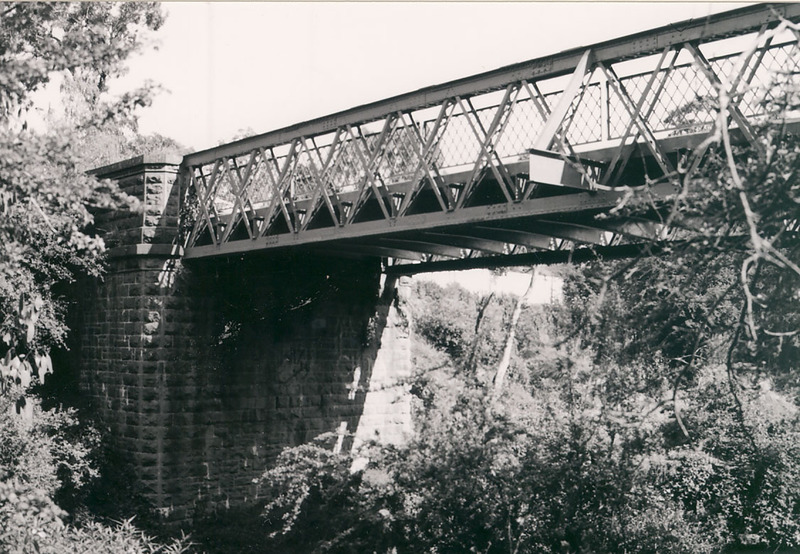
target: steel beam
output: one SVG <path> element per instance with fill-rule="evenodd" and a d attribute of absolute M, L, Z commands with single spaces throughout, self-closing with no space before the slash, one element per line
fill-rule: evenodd
<path fill-rule="evenodd" d="M 376 245 L 370 242 L 347 242 L 333 245 L 331 248 L 326 248 L 324 252 L 355 252 L 368 255 L 366 257 L 394 258 L 419 261 L 425 257 L 426 253 L 421 251 L 388 246 Z"/>
<path fill-rule="evenodd" d="M 567 263 L 579 263 L 598 260 L 607 260 L 634 257 L 640 255 L 657 255 L 674 246 L 673 243 L 662 242 L 641 244 L 587 247 L 570 250 L 545 251 L 503 256 L 495 256 L 454 260 L 446 260 L 420 263 L 398 264 L 387 267 L 383 272 L 389 275 L 410 275 L 433 272 L 446 271 L 457 271 L 471 269 L 487 269 L 499 267 L 511 267 L 537 265 L 549 265 Z"/>
<path fill-rule="evenodd" d="M 545 220 L 537 220 L 527 228 L 540 234 L 589 244 L 604 245 L 603 236 L 604 231 L 588 225 L 581 225 L 568 222 L 561 222 Z"/>
<path fill-rule="evenodd" d="M 471 250 L 477 250 L 493 254 L 507 254 L 506 243 L 493 240 L 475 238 L 467 233 L 463 235 L 457 231 L 449 231 L 447 232 L 425 232 L 420 235 L 424 238 L 441 244 L 448 245 Z"/>
<path fill-rule="evenodd" d="M 426 234 L 421 237 L 407 238 L 377 238 L 369 243 L 378 246 L 390 248 L 398 248 L 403 250 L 423 253 L 459 259 L 463 257 L 462 253 L 460 248 L 447 245 L 431 240 L 424 240 Z"/>
<path fill-rule="evenodd" d="M 464 235 L 477 238 L 490 240 L 523 246 L 527 248 L 532 248 L 542 250 L 546 250 L 550 249 L 551 243 L 551 237 L 545 235 L 503 227 L 485 226 L 475 225 L 459 231 Z"/>

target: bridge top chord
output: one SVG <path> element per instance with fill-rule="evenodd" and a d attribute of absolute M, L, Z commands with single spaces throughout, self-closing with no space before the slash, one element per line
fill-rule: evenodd
<path fill-rule="evenodd" d="M 628 250 L 643 240 L 668 238 L 673 230 L 660 227 L 658 221 L 598 220 L 595 216 L 612 209 L 630 186 L 654 181 L 651 193 L 661 199 L 674 192 L 669 180 L 682 154 L 700 145 L 713 127 L 719 93 L 732 97 L 730 127 L 740 141 L 756 143 L 757 126 L 769 120 L 783 91 L 800 84 L 800 38 L 793 22 L 800 20 L 800 4 L 755 5 L 555 54 L 404 94 L 183 157 L 185 254 L 188 259 L 295 248 L 353 257 L 386 257 L 413 264 L 524 255 L 531 259 L 553 259 L 582 247 Z"/>

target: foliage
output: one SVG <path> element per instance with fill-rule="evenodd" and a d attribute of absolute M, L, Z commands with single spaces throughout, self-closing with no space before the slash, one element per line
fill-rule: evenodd
<path fill-rule="evenodd" d="M 567 276 L 564 305 L 547 310 L 525 308 L 516 322 L 512 298 L 476 297 L 461 289 L 418 284 L 413 305 L 418 360 L 426 363 L 410 385 L 417 398 L 416 437 L 401 447 L 370 445 L 355 453 L 333 453 L 323 441 L 286 450 L 262 479 L 263 518 L 239 534 L 241 551 L 268 548 L 283 552 L 715 552 L 747 548 L 800 549 L 800 388 L 796 364 L 800 356 L 800 271 L 798 159 L 800 141 L 776 120 L 799 107 L 796 86 L 782 83 L 783 95 L 768 100 L 773 122 L 756 129 L 754 144 L 736 144 L 728 132 L 729 96 L 721 87 L 718 105 L 702 104 L 719 118 L 707 141 L 666 177 L 679 191 L 665 209 L 655 210 L 646 186 L 631 189 L 617 213 L 656 219 L 673 230 L 676 240 L 663 257 L 583 266 Z M 183 541 L 162 548 L 134 529 L 128 520 L 116 529 L 87 521 L 82 528 L 64 524 L 63 506 L 76 503 L 96 474 L 89 452 L 97 437 L 79 433 L 71 411 L 43 412 L 19 392 L 48 367 L 47 349 L 64 343 L 63 309 L 53 289 L 77 273 L 98 274 L 102 242 L 90 234 L 91 207 L 113 207 L 127 201 L 112 187 L 85 175 L 86 155 L 105 162 L 134 147 L 165 146 L 162 136 L 137 143 L 130 110 L 147 102 L 146 91 L 137 91 L 112 104 L 103 100 L 106 80 L 120 71 L 121 61 L 140 44 L 140 32 L 160 26 L 160 11 L 145 4 L 7 4 L 0 20 L 0 58 L 8 69 L 0 78 L 0 307 L 6 386 L 0 404 L 0 544 L 9 551 L 185 551 Z M 46 83 L 53 71 L 67 71 L 62 91 L 72 98 L 57 133 L 39 134 L 26 129 L 23 116 L 31 92 Z M 507 338 L 515 339 L 506 385 L 499 396 L 492 379 Z M 312 168 L 303 164 L 294 179 L 299 193 L 311 193 Z M 345 186 L 358 177 L 357 163 L 343 168 Z M 385 162 L 401 167 L 405 162 L 399 154 Z"/>
<path fill-rule="evenodd" d="M 674 183 L 679 191 L 661 217 L 664 223 L 685 231 L 672 231 L 682 240 L 669 249 L 666 263 L 641 264 L 639 259 L 607 274 L 598 290 L 605 292 L 612 281 L 628 278 L 641 268 L 658 293 L 640 307 L 665 321 L 655 330 L 674 339 L 682 334 L 685 345 L 676 345 L 684 358 L 668 352 L 669 357 L 691 369 L 711 339 L 724 349 L 729 374 L 765 372 L 782 384 L 798 384 L 794 361 L 800 356 L 800 297 L 796 294 L 800 281 L 800 244 L 798 230 L 800 203 L 797 168 L 800 163 L 800 142 L 785 120 L 796 116 L 800 100 L 800 87 L 795 75 L 775 74 L 771 88 L 751 92 L 763 96 L 762 109 L 771 116 L 752 127 L 753 141 L 736 140 L 728 126 L 737 96 L 729 94 L 725 84 L 719 87 L 714 128 L 702 145 L 682 161 L 678 171 L 663 178 Z M 620 211 L 637 217 L 652 211 L 652 204 L 646 193 L 632 193 Z M 789 26 L 797 34 L 797 26 L 784 21 L 771 35 L 776 36 Z M 613 284 L 624 291 L 627 284 Z"/>
<path fill-rule="evenodd" d="M 19 394 L 0 395 L 0 477 L 26 483 L 59 500 L 64 507 L 76 504 L 76 495 L 97 476 L 97 469 L 91 454 L 100 442 L 99 435 L 91 428 L 87 428 L 78 421 L 74 410 L 44 411 L 36 401 L 15 402 L 13 398 L 20 398 Z M 25 418 L 17 414 L 17 410 L 27 412 Z"/>
<path fill-rule="evenodd" d="M 454 284 L 443 287 L 428 280 L 415 283 L 414 291 L 410 300 L 414 321 L 415 331 L 430 344 L 446 353 L 458 362 L 466 363 L 471 356 L 479 365 L 490 366 L 498 360 L 501 354 L 504 337 L 504 324 L 510 319 L 513 305 L 510 297 L 486 297 L 478 298 L 461 287 Z"/>
<path fill-rule="evenodd" d="M 370 461 L 363 470 L 352 472 L 354 457 L 334 454 L 317 447 L 299 447 L 284 453 L 277 468 L 264 475 L 265 481 L 283 492 L 267 506 L 267 522 L 282 541 L 276 543 L 283 552 L 288 544 L 317 552 L 387 552 L 394 547 L 399 552 L 574 552 L 583 547 L 595 552 L 708 552 L 707 543 L 675 501 L 658 494 L 642 497 L 633 490 L 638 478 L 631 461 L 609 459 L 603 441 L 590 442 L 573 421 L 556 421 L 529 396 L 520 392 L 515 405 L 505 405 L 486 411 L 487 391 L 476 387 L 459 390 L 447 417 L 424 429 L 413 443 L 394 451 L 386 448 L 370 451 Z M 658 549 L 641 548 L 642 544 L 658 545 Z"/>
<path fill-rule="evenodd" d="M 693 264 L 684 256 L 641 259 L 630 269 L 625 262 L 587 266 L 571 275 L 565 282 L 565 301 L 574 325 L 585 345 L 596 350 L 599 358 L 613 359 L 625 365 L 653 351 L 660 351 L 673 366 L 685 367 L 689 359 L 683 356 L 701 356 L 708 351 L 710 337 L 737 326 L 739 315 L 733 296 L 736 282 L 735 257 L 721 254 L 710 258 L 702 264 Z M 612 283 L 603 280 L 605 276 L 621 273 L 620 278 Z"/>
<path fill-rule="evenodd" d="M 413 299 L 420 301 L 414 303 L 414 323 L 419 334 L 431 343 L 454 357 L 460 357 L 466 353 L 473 339 L 474 330 L 471 324 L 475 319 L 478 308 L 474 298 L 465 290 L 452 284 L 447 291 L 435 283 L 422 281 L 416 284 Z M 446 319 L 441 317 L 441 312 L 434 311 L 442 307 L 444 297 L 447 298 L 448 311 L 452 316 Z"/>
<path fill-rule="evenodd" d="M 4 552 L 186 552 L 189 546 L 185 539 L 164 546 L 145 536 L 128 521 L 112 526 L 100 524 L 88 515 L 86 505 L 96 503 L 98 495 L 109 488 L 100 478 L 99 469 L 104 466 L 98 456 L 101 440 L 98 432 L 78 420 L 76 412 L 70 409 L 44 411 L 37 401 L 12 390 L 0 396 L 0 548 Z M 113 485 L 118 490 L 125 482 L 117 480 Z M 23 402 L 14 402 L 13 398 L 21 398 Z"/>
<path fill-rule="evenodd" d="M 84 170 L 124 151 L 107 147 L 113 135 L 126 148 L 170 143 L 162 137 L 136 139 L 134 110 L 147 104 L 153 87 L 148 86 L 115 99 L 108 95 L 107 82 L 125 71 L 124 60 L 143 45 L 147 34 L 159 28 L 164 20 L 159 5 L 152 3 L 57 3 L 15 2 L 0 5 L 0 161 L 0 402 L 0 550 L 8 552 L 182 552 L 186 547 L 182 542 L 162 547 L 135 530 L 129 521 L 117 526 L 103 526 L 84 514 L 87 495 L 97 494 L 99 432 L 79 422 L 74 409 L 43 409 L 36 388 L 53 369 L 49 350 L 64 346 L 66 333 L 63 287 L 78 275 L 100 275 L 104 244 L 91 230 L 92 213 L 98 209 L 137 208 L 137 201 L 121 193 L 113 183 L 99 181 Z M 49 115 L 44 130 L 35 130 L 33 94 L 61 78 L 66 113 Z"/>
<path fill-rule="evenodd" d="M 772 389 L 767 379 L 758 386 L 744 391 L 738 399 L 744 413 L 741 419 L 735 399 L 730 393 L 723 368 L 706 373 L 685 410 L 689 429 L 696 438 L 696 445 L 674 448 L 671 471 L 664 472 L 664 488 L 689 509 L 717 516 L 726 523 L 726 540 L 738 548 L 753 546 L 772 549 L 800 548 L 800 441 L 800 414 L 789 398 Z"/>
<path fill-rule="evenodd" d="M 146 103 L 148 98 L 137 91 L 117 101 L 97 99 L 93 109 L 72 118 L 73 132 L 66 126 L 38 133 L 27 127 L 27 111 L 31 106 L 31 95 L 59 73 L 69 75 L 94 74 L 97 78 L 96 90 L 104 94 L 107 80 L 124 72 L 123 59 L 141 46 L 143 33 L 156 29 L 163 23 L 160 8 L 150 3 L 122 4 L 94 3 L 21 3 L 4 3 L 0 23 L 0 59 L 4 69 L 0 91 L 0 287 L 0 337 L 3 343 L 4 369 L 17 359 L 18 371 L 25 370 L 35 378 L 38 373 L 34 355 L 45 355 L 50 347 L 62 345 L 66 330 L 63 321 L 63 304 L 52 291 L 57 283 L 71 280 L 76 273 L 98 274 L 103 242 L 90 234 L 91 210 L 134 203 L 111 184 L 103 183 L 84 173 L 82 141 L 75 135 L 111 122 L 130 120 L 132 107 Z"/>
<path fill-rule="evenodd" d="M 134 527 L 130 519 L 113 526 L 107 526 L 92 521 L 80 528 L 64 524 L 62 519 L 67 514 L 54 503 L 43 490 L 12 480 L 0 482 L 0 544 L 5 552 L 17 554 L 36 552 L 53 554 L 95 552 L 135 554 L 179 554 L 189 551 L 191 544 L 186 538 L 175 539 L 167 545 L 161 545 Z"/>
<path fill-rule="evenodd" d="M 326 443 L 328 438 L 323 436 L 318 443 L 301 446 L 283 451 L 276 467 L 265 474 L 262 482 L 266 484 L 271 498 L 264 509 L 265 525 L 276 549 L 281 551 L 304 552 L 313 544 L 321 551 L 348 551 L 357 552 L 372 548 L 387 549 L 391 544 L 391 537 L 387 536 L 382 513 L 371 510 L 374 495 L 363 493 L 372 488 L 368 475 L 349 471 L 354 460 L 351 456 L 332 452 Z M 308 531 L 302 534 L 292 533 L 295 528 Z"/>
<path fill-rule="evenodd" d="M 129 93 L 120 105 L 111 105 L 104 99 L 103 80 L 97 70 L 91 67 L 81 67 L 65 74 L 61 80 L 59 97 L 61 105 L 50 109 L 46 118 L 49 128 L 54 131 L 68 134 L 78 147 L 74 153 L 77 166 L 84 170 L 92 169 L 139 155 L 154 153 L 165 153 L 184 154 L 187 150 L 170 138 L 158 134 L 142 135 L 138 130 L 138 122 L 132 109 L 148 106 L 153 95 L 160 92 L 160 88 L 149 82 L 135 93 Z"/>
<path fill-rule="evenodd" d="M 734 399 L 725 380 L 725 366 L 708 362 L 697 369 L 691 387 L 682 391 L 683 420 L 693 440 L 687 441 L 672 415 L 671 365 L 662 352 L 641 359 L 597 354 L 596 343 L 574 336 L 573 322 L 583 308 L 568 294 L 566 305 L 547 309 L 526 308 L 521 318 L 512 381 L 499 400 L 492 393 L 489 371 L 466 372 L 456 363 L 443 363 L 429 352 L 424 359 L 437 362 L 420 373 L 411 389 L 420 393 L 415 438 L 404 447 L 375 446 L 355 454 L 334 454 L 322 444 L 287 449 L 261 482 L 267 498 L 262 539 L 282 551 L 351 552 L 620 552 L 718 552 L 724 549 L 799 547 L 798 443 L 800 424 L 797 410 L 785 394 L 771 389 L 768 380 Z M 439 302 L 421 296 L 430 313 L 450 318 L 445 308 L 455 296 L 470 300 L 466 292 L 425 286 L 417 290 L 433 290 Z M 496 313 L 484 325 L 502 327 L 503 315 Z M 624 303 L 617 303 L 617 319 L 629 319 Z M 735 405 L 740 402 L 749 427 L 743 428 Z M 592 333 L 602 335 L 602 327 L 592 327 Z"/>
<path fill-rule="evenodd" d="M 2 56 L 3 74 L 0 89 L 0 102 L 3 108 L 2 117 L 7 118 L 28 104 L 30 93 L 47 83 L 55 72 L 66 70 L 70 71 L 83 67 L 92 67 L 97 71 L 104 85 L 106 80 L 120 73 L 124 67 L 122 62 L 141 45 L 142 31 L 159 28 L 163 22 L 162 12 L 151 3 L 137 6 L 106 3 L 79 4 L 59 3 L 12 3 L 3 4 L 0 32 L 0 41 L 3 45 Z"/>

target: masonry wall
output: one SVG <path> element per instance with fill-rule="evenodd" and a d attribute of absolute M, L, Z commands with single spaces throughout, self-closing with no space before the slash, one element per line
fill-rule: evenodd
<path fill-rule="evenodd" d="M 276 257 L 253 256 L 182 262 L 177 245 L 177 195 L 181 189 L 176 162 L 143 158 L 101 170 L 124 187 L 144 196 L 143 214 L 103 214 L 96 219 L 111 246 L 108 271 L 103 280 L 86 284 L 80 329 L 81 390 L 91 398 L 121 452 L 129 459 L 149 499 L 164 517 L 177 522 L 213 510 L 252 502 L 260 495 L 255 481 L 284 447 L 300 444 L 327 432 L 330 448 L 351 448 L 354 437 L 400 442 L 411 429 L 408 397 L 400 380 L 410 371 L 408 320 L 402 304 L 403 287 L 383 280 L 377 260 L 356 262 L 298 252 Z"/>

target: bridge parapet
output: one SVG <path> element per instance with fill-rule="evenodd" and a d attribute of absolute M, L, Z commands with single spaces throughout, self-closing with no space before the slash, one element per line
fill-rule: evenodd
<path fill-rule="evenodd" d="M 187 257 L 220 256 L 256 250 L 307 247 L 353 255 L 389 256 L 417 261 L 574 248 L 576 241 L 547 233 L 548 221 L 582 209 L 581 191 L 621 189 L 637 178 L 655 180 L 674 174 L 679 161 L 677 152 L 697 147 L 710 132 L 720 91 L 732 97 L 731 126 L 745 141 L 756 141 L 756 126 L 770 116 L 770 101 L 788 86 L 800 84 L 796 32 L 774 33 L 781 19 L 800 20 L 798 4 L 752 6 L 526 62 L 407 94 L 187 156 L 183 161 L 187 172 L 186 207 L 192 229 L 186 241 Z M 585 165 L 575 164 L 583 179 L 574 187 L 541 186 L 530 172 L 528 150 L 550 150 L 570 160 L 587 159 L 604 164 L 603 171 L 592 174 Z M 511 212 L 545 219 L 532 222 L 539 239 L 517 242 L 474 234 L 474 221 L 492 226 L 496 215 Z M 558 209 L 540 208 L 538 200 L 559 195 Z M 631 159 L 646 157 L 639 175 L 630 175 Z M 620 196 L 609 195 L 607 210 Z"/>

